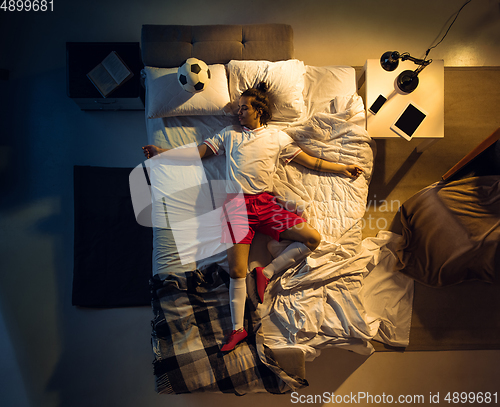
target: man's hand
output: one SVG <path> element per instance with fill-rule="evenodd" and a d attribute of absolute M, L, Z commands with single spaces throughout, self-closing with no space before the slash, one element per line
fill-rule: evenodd
<path fill-rule="evenodd" d="M 339 173 L 341 173 L 341 174 L 351 178 L 357 178 L 364 172 L 362 168 L 356 165 L 344 165 L 345 169 Z"/>
<path fill-rule="evenodd" d="M 143 147 L 142 147 L 145 157 L 148 158 L 148 159 L 160 154 L 163 152 L 167 151 L 166 149 L 162 149 L 154 145 L 147 145 Z"/>

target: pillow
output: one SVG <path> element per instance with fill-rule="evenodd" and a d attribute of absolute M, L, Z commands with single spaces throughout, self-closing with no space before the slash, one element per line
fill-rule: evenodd
<path fill-rule="evenodd" d="M 272 121 L 282 121 L 286 122 L 299 120 L 305 111 L 305 107 L 303 95 L 304 85 L 305 67 L 303 61 L 293 60 L 274 62 L 264 61 L 230 61 L 228 65 L 229 85 L 232 110 L 234 114 L 237 114 L 239 98 L 242 92 L 249 88 L 255 87 L 259 82 L 263 81 L 267 83 L 271 103 L 272 115 Z"/>
<path fill-rule="evenodd" d="M 204 91 L 194 94 L 188 92 L 183 89 L 177 79 L 177 72 L 178 68 L 167 68 L 145 67 L 146 79 L 146 95 L 147 101 L 146 106 L 148 118 L 157 118 L 175 116 L 202 115 L 221 115 L 225 114 L 224 109 L 228 106 L 230 101 L 228 87 L 225 65 L 210 65 L 211 79 L 209 85 Z"/>
<path fill-rule="evenodd" d="M 339 113 L 331 110 L 331 105 L 333 100 L 340 96 L 350 97 L 357 92 L 356 79 L 356 72 L 353 67 L 345 66 L 324 66 L 320 67 L 314 66 L 306 66 L 305 83 L 305 90 L 304 95 L 306 102 L 309 106 L 312 113 Z"/>

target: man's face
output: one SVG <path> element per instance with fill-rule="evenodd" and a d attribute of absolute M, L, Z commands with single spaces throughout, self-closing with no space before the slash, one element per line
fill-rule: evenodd
<path fill-rule="evenodd" d="M 260 112 L 254 109 L 251 103 L 253 97 L 242 96 L 239 101 L 239 106 L 238 115 L 240 124 L 252 130 L 261 127 L 260 116 Z"/>

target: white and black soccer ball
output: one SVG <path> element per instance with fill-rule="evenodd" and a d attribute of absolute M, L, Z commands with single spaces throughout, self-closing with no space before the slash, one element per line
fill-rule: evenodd
<path fill-rule="evenodd" d="M 189 58 L 178 70 L 177 77 L 184 90 L 191 93 L 198 93 L 206 89 L 211 79 L 211 73 L 206 63 L 196 58 Z"/>

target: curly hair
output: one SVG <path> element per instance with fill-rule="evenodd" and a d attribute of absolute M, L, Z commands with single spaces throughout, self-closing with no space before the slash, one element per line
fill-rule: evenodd
<path fill-rule="evenodd" d="M 260 113 L 260 121 L 264 126 L 270 121 L 272 117 L 271 108 L 271 104 L 267 92 L 268 86 L 265 82 L 261 82 L 254 87 L 255 88 L 250 88 L 244 91 L 240 96 L 250 97 L 252 98 L 251 103 L 252 107 Z"/>

